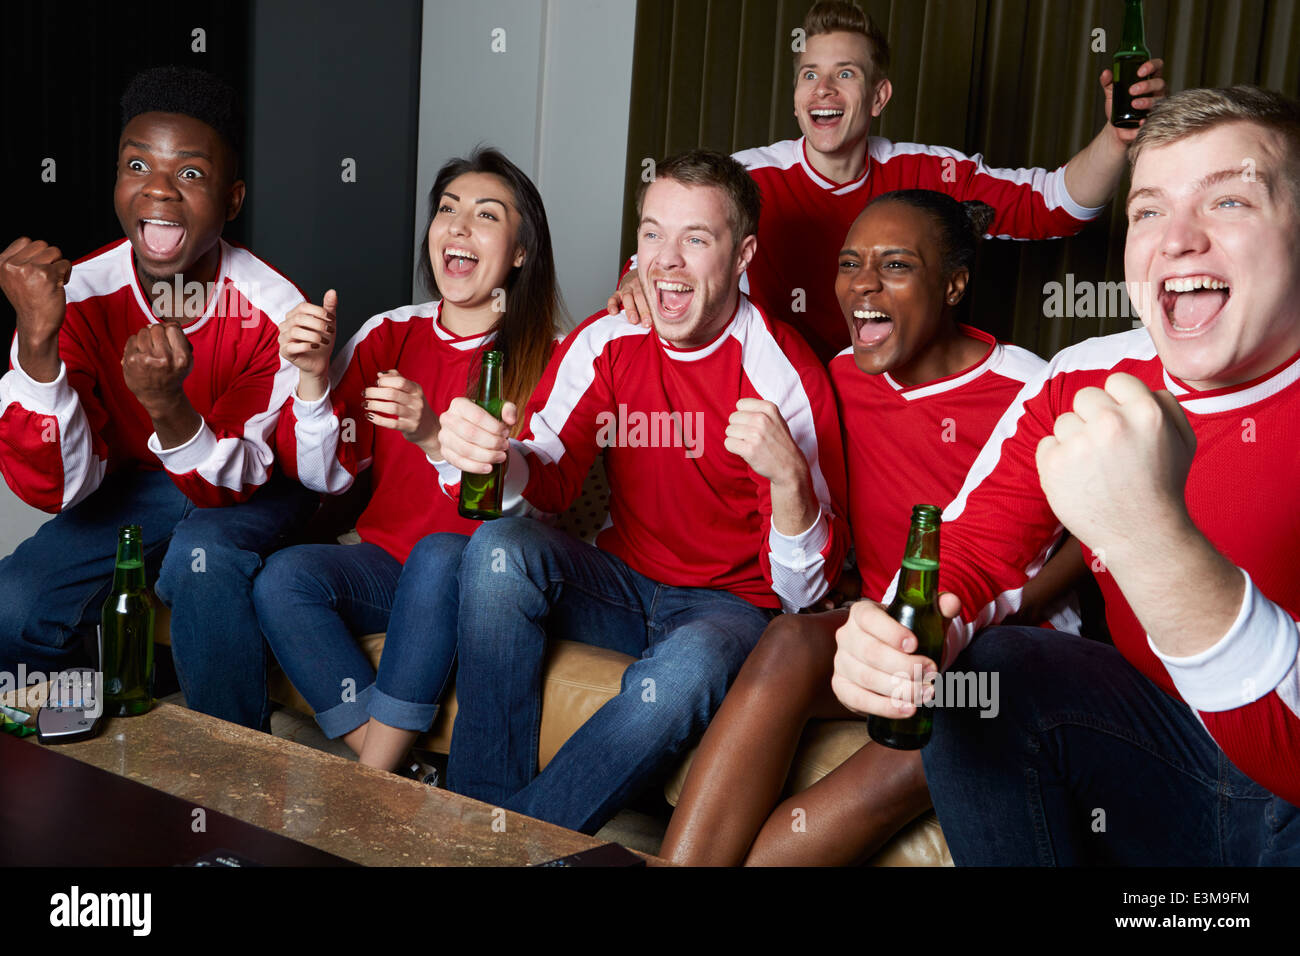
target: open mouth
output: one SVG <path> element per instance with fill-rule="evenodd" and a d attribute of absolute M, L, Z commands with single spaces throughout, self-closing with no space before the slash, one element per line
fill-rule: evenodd
<path fill-rule="evenodd" d="M 870 348 L 877 346 L 886 340 L 894 330 L 893 320 L 889 315 L 879 310 L 857 309 L 852 314 L 855 347 Z"/>
<path fill-rule="evenodd" d="M 152 258 L 161 261 L 169 260 L 174 256 L 184 240 L 186 233 L 184 226 L 178 222 L 155 218 L 147 218 L 139 220 L 139 231 L 141 242 Z"/>
<path fill-rule="evenodd" d="M 694 288 L 682 282 L 665 280 L 658 280 L 654 283 L 660 315 L 667 319 L 674 319 L 679 318 L 685 314 L 693 298 Z"/>
<path fill-rule="evenodd" d="M 814 128 L 825 129 L 834 127 L 842 118 L 844 114 L 844 110 L 824 107 L 810 110 L 809 116 Z"/>
<path fill-rule="evenodd" d="M 1203 333 L 1211 327 L 1226 305 L 1231 295 L 1231 289 L 1227 282 L 1217 277 L 1203 274 L 1166 278 L 1158 294 L 1159 303 L 1166 317 L 1170 328 L 1176 337 L 1196 336 Z"/>
<path fill-rule="evenodd" d="M 443 254 L 445 272 L 449 277 L 458 278 L 467 276 L 477 267 L 479 260 L 477 256 L 469 250 L 459 247 L 447 247 Z"/>

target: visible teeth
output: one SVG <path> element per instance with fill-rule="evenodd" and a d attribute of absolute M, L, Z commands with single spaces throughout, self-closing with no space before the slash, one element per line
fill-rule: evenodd
<path fill-rule="evenodd" d="M 146 218 L 141 221 L 147 223 L 168 226 L 179 226 L 181 223 L 158 219 Z"/>
<path fill-rule="evenodd" d="M 446 249 L 445 254 L 452 257 L 464 258 L 469 260 L 478 261 L 478 257 L 469 251 L 463 249 L 452 247 Z"/>
<path fill-rule="evenodd" d="M 665 281 L 660 280 L 655 283 L 656 288 L 663 291 L 678 292 L 683 293 L 693 291 L 691 287 L 684 284 Z"/>
<path fill-rule="evenodd" d="M 815 109 L 810 111 L 811 115 L 821 117 L 831 117 L 844 115 L 842 110 L 822 109 Z"/>
<path fill-rule="evenodd" d="M 1164 282 L 1165 291 L 1178 292 L 1190 292 L 1202 289 L 1219 290 L 1229 289 L 1228 283 L 1206 276 L 1171 277 Z"/>
<path fill-rule="evenodd" d="M 889 320 L 889 316 L 883 312 L 872 310 L 856 310 L 852 313 L 855 318 L 867 320 Z"/>

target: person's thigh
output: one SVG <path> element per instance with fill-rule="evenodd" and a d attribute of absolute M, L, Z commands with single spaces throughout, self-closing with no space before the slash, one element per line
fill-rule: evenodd
<path fill-rule="evenodd" d="M 371 707 L 371 715 L 392 726 L 423 730 L 431 723 L 452 672 L 456 652 L 459 609 L 459 567 L 469 536 L 438 532 L 418 541 L 401 569 L 376 682 L 376 700 Z"/>
<path fill-rule="evenodd" d="M 255 582 L 254 600 L 261 627 L 274 654 L 289 679 L 313 708 L 317 721 L 328 736 L 337 737 L 365 723 L 367 703 L 375 680 L 375 670 L 357 638 L 386 629 L 402 565 L 380 548 L 365 542 L 353 545 L 314 544 L 291 547 L 272 554 Z"/>
<path fill-rule="evenodd" d="M 463 554 L 460 567 L 460 644 L 485 632 L 492 633 L 512 628 L 520 616 L 541 627 L 552 637 L 592 644 L 639 656 L 648 644 L 646 617 L 647 595 L 653 593 L 654 584 L 615 557 L 564 532 L 529 518 L 505 518 L 480 525 Z"/>
<path fill-rule="evenodd" d="M 103 600 L 111 583 L 119 528 L 125 525 L 140 525 L 148 570 L 155 571 L 176 524 L 192 506 L 164 472 L 127 470 L 108 476 L 97 491 L 74 507 L 51 518 L 0 563 L 0 667 L 11 668 L 20 662 L 47 670 L 79 660 L 83 639 L 93 635 Z"/>
<path fill-rule="evenodd" d="M 193 509 L 177 526 L 161 566 L 155 591 L 171 609 L 171 644 L 177 675 L 190 708 L 250 727 L 266 727 L 270 708 L 266 693 L 266 651 L 253 602 L 253 581 L 263 565 L 264 556 L 283 546 L 317 508 L 318 496 L 283 476 L 276 476 L 244 503 L 226 507 Z"/>
<path fill-rule="evenodd" d="M 1113 647 L 1047 630 L 1010 627 L 991 629 L 981 634 L 950 668 L 951 673 L 972 672 L 992 690 L 989 706 L 936 708 L 934 735 L 924 752 L 925 769 L 941 824 L 958 863 L 1213 865 L 1224 861 L 1219 749 L 1189 709 L 1140 674 Z"/>

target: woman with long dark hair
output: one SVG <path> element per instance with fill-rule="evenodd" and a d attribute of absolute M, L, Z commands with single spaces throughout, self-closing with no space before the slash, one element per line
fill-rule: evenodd
<path fill-rule="evenodd" d="M 549 231 L 541 197 L 528 177 L 498 151 L 483 147 L 440 168 L 431 192 L 419 271 L 434 300 L 384 313 L 367 321 L 328 368 L 339 300 L 331 289 L 320 306 L 305 302 L 289 313 L 281 329 L 281 353 L 299 369 L 299 385 L 282 415 L 278 438 L 285 466 L 313 490 L 340 495 L 368 467 L 373 475 L 373 492 L 356 525 L 359 545 L 300 545 L 273 554 L 255 582 L 254 601 L 264 633 L 284 671 L 312 707 L 326 736 L 341 737 L 368 764 L 394 769 L 416 735 L 431 725 L 454 662 L 459 555 L 478 523 L 459 516 L 457 502 L 443 493 L 433 461 L 440 460 L 438 410 L 476 389 L 482 356 L 490 349 L 504 352 L 504 397 L 523 408 L 551 355 L 561 311 Z M 386 629 L 388 638 L 377 676 L 357 637 Z M 440 626 L 451 628 L 445 641 L 429 631 Z"/>

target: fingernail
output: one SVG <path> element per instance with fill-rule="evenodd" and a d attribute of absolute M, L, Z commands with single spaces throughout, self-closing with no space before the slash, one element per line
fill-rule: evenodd
<path fill-rule="evenodd" d="M 375 416 L 372 414 L 368 413 L 366 417 L 367 417 L 368 420 L 373 421 L 375 420 Z"/>

